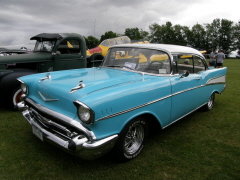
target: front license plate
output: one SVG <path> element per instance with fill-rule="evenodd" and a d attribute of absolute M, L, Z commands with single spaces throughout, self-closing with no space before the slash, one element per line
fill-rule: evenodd
<path fill-rule="evenodd" d="M 36 135 L 39 139 L 43 141 L 43 135 L 41 131 L 37 128 L 33 126 L 32 125 L 32 130 L 34 135 Z"/>

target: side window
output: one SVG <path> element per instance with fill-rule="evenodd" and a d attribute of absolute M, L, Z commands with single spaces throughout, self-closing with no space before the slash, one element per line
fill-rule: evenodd
<path fill-rule="evenodd" d="M 58 50 L 56 51 L 58 51 L 62 54 L 79 54 L 80 52 L 80 42 L 76 40 L 63 40 L 59 45 Z"/>
<path fill-rule="evenodd" d="M 189 71 L 189 73 L 193 73 L 194 72 L 193 67 L 193 56 L 191 55 L 180 55 L 178 56 L 177 67 L 178 73 L 181 74 L 185 72 L 185 71 Z"/>
<path fill-rule="evenodd" d="M 179 55 L 174 57 L 174 73 L 178 73 L 181 74 L 186 71 L 189 71 L 189 73 L 199 73 L 201 71 L 205 70 L 205 66 L 202 59 L 200 57 L 192 55 Z"/>
<path fill-rule="evenodd" d="M 204 71 L 205 70 L 205 66 L 201 58 L 200 57 L 194 56 L 193 61 L 194 59 L 194 73 L 199 73 L 200 71 Z"/>

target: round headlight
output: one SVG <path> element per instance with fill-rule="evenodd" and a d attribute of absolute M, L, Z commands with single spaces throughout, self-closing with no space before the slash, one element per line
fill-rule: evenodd
<path fill-rule="evenodd" d="M 24 94 L 27 94 L 27 85 L 23 83 L 21 85 L 21 89 Z"/>
<path fill-rule="evenodd" d="M 90 115 L 90 110 L 87 108 L 83 106 L 80 106 L 78 111 L 79 117 L 84 123 L 88 123 L 88 122 L 90 119 L 91 113 Z"/>
<path fill-rule="evenodd" d="M 77 108 L 77 113 L 80 120 L 84 123 L 88 125 L 90 125 L 94 123 L 95 114 L 93 110 L 83 103 L 79 101 L 74 101 L 74 103 Z"/>

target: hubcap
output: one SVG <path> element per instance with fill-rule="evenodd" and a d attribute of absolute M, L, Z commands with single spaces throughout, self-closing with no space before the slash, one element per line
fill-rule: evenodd
<path fill-rule="evenodd" d="M 214 96 L 213 95 L 209 98 L 208 105 L 209 109 L 211 109 L 213 105 Z"/>
<path fill-rule="evenodd" d="M 143 142 L 144 138 L 144 129 L 142 125 L 140 124 L 136 124 L 132 126 L 129 129 L 125 138 L 125 144 L 124 142 L 125 151 L 129 154 L 134 154 L 139 149 Z"/>

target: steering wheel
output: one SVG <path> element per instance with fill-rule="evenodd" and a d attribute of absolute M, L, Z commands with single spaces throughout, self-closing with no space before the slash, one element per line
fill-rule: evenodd
<path fill-rule="evenodd" d="M 154 65 L 152 64 L 159 64 L 154 66 L 156 67 L 153 69 L 160 69 L 164 64 L 162 62 L 156 61 L 152 61 L 149 66 L 150 69 L 152 65 L 153 67 Z"/>

